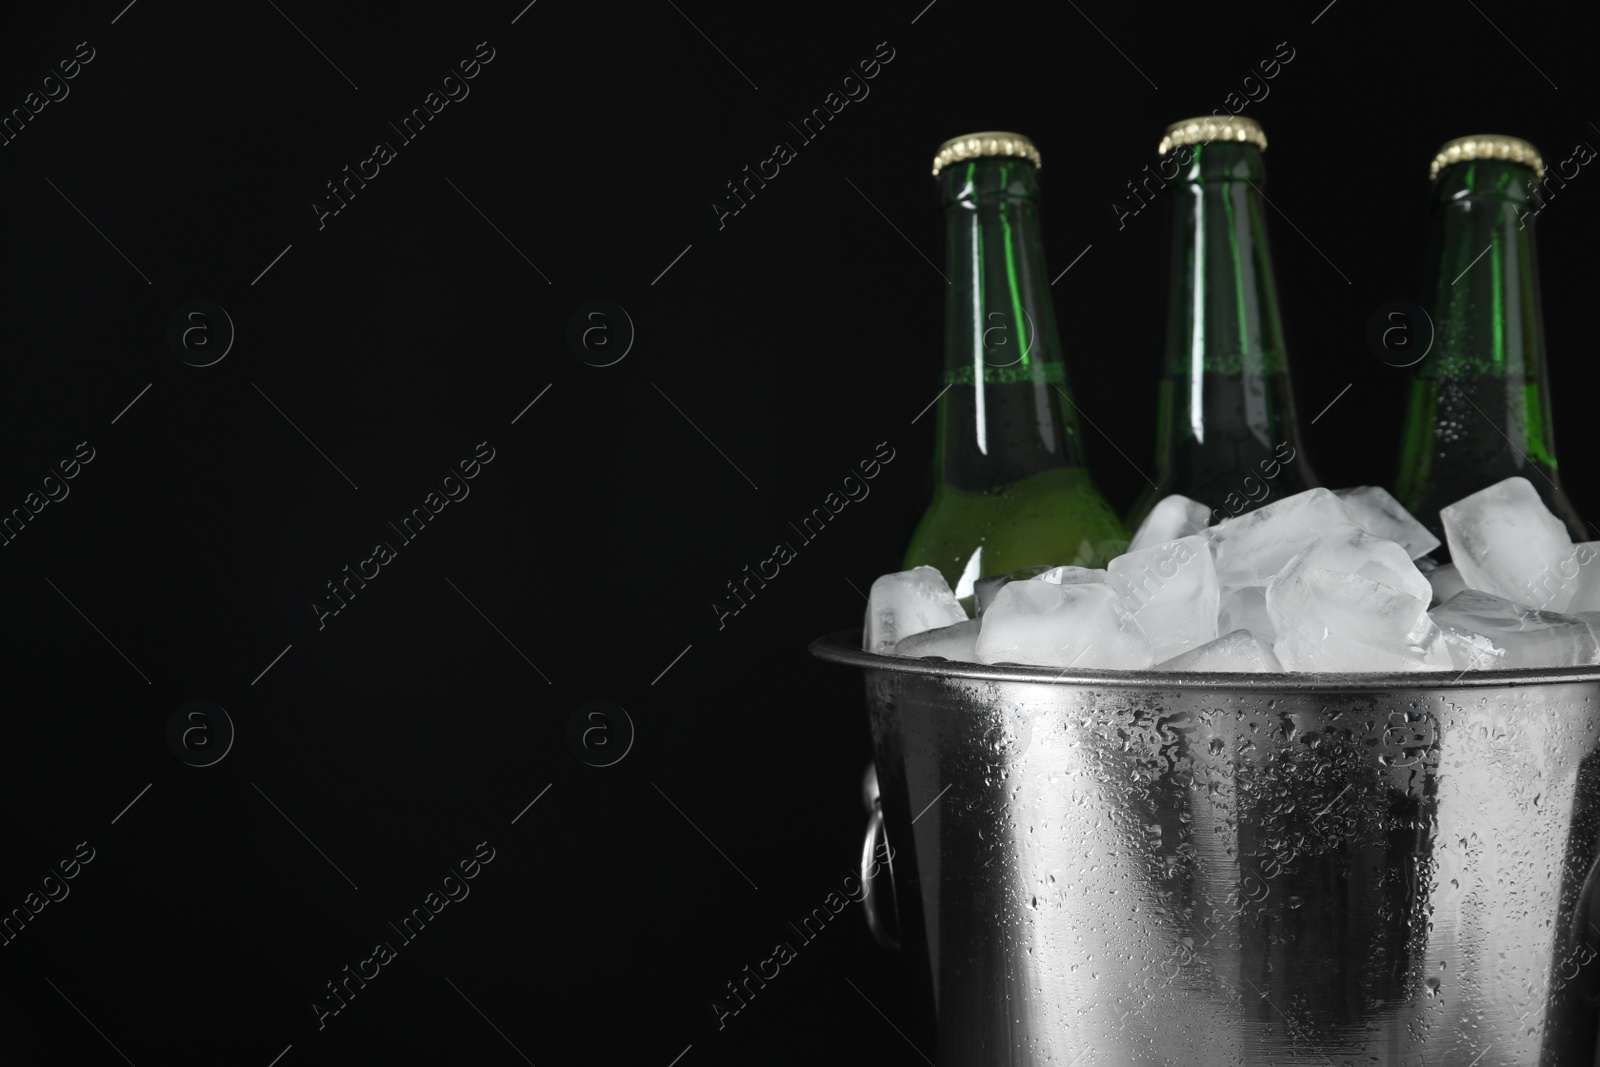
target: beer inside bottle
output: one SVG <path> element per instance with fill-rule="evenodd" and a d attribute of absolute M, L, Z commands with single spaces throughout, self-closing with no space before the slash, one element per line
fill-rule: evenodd
<path fill-rule="evenodd" d="M 1063 361 L 1044 262 L 1039 220 L 1038 152 L 1026 138 L 1010 133 L 983 133 L 954 139 L 941 148 L 935 165 L 946 221 L 946 275 L 948 279 L 943 387 L 936 403 L 937 452 L 934 496 L 907 549 L 903 566 L 932 565 L 942 572 L 960 597 L 970 596 L 975 580 L 1037 565 L 1101 566 L 1127 546 L 1127 532 L 1090 479 Z"/>
<path fill-rule="evenodd" d="M 1213 523 L 1321 484 L 1306 461 L 1297 425 L 1262 198 L 1264 134 L 1255 120 L 1235 116 L 1191 119 L 1171 125 L 1158 150 L 1163 156 L 1156 182 L 1166 181 L 1165 195 L 1170 210 L 1168 280 L 1163 376 L 1159 387 L 1155 485 L 1142 494 L 1127 517 L 1129 528 L 1136 528 L 1159 498 L 1176 492 L 1207 505 Z"/>
<path fill-rule="evenodd" d="M 1523 140 L 1495 135 L 1481 135 L 1446 143 L 1434 161 L 1431 244 L 1423 293 L 1434 334 L 1432 346 L 1413 372 L 1395 496 L 1442 540 L 1439 508 L 1510 476 L 1525 476 L 1578 543 L 1591 539 L 1558 481 L 1532 220 L 1548 194 L 1536 148 Z"/>

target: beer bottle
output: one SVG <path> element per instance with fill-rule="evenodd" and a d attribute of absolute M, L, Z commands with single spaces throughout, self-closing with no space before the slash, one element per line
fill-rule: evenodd
<path fill-rule="evenodd" d="M 1044 261 L 1039 218 L 1038 151 L 1028 138 L 1014 133 L 986 132 L 954 138 L 940 146 L 932 169 L 939 182 L 946 225 L 946 303 L 943 389 L 936 401 L 936 467 L 933 499 L 910 540 L 903 566 L 931 565 L 942 572 L 960 598 L 972 595 L 976 580 L 1036 565 L 1101 566 L 1126 546 L 1128 533 L 1090 479 L 1076 412 L 1069 390 Z"/>
<path fill-rule="evenodd" d="M 1157 184 L 1164 179 L 1171 188 L 1149 191 L 1170 200 L 1168 280 L 1164 367 L 1159 388 L 1155 485 L 1141 496 L 1128 516 L 1129 529 L 1137 527 L 1158 499 L 1176 492 L 1207 505 L 1214 522 L 1320 485 L 1305 458 L 1299 436 L 1265 219 L 1263 152 L 1268 142 L 1258 122 L 1242 116 L 1205 117 L 1173 123 L 1157 148 L 1162 157 Z"/>
<path fill-rule="evenodd" d="M 1501 135 L 1476 135 L 1447 142 L 1432 161 L 1432 229 L 1422 301 L 1433 328 L 1432 346 L 1413 371 L 1395 496 L 1441 540 L 1440 508 L 1509 476 L 1521 475 L 1534 485 L 1550 510 L 1566 524 L 1575 543 L 1591 539 L 1560 485 L 1555 454 L 1532 220 L 1549 192 L 1539 187 L 1545 168 L 1533 144 Z"/>

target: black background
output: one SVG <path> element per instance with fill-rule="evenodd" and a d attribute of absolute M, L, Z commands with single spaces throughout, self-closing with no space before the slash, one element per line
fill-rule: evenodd
<path fill-rule="evenodd" d="M 1503 3 L 1140 5 L 831 4 L 579 3 L 329 4 L 114 2 L 8 6 L 0 106 L 9 111 L 85 39 L 96 57 L 0 154 L 5 351 L 0 446 L 0 509 L 10 511 L 82 440 L 96 457 L 0 554 L 6 732 L 0 803 L 0 907 L 8 911 L 81 840 L 96 859 L 0 953 L 0 1058 L 9 1063 L 271 1063 L 408 1061 L 679 1064 L 919 1062 L 934 1050 L 924 1005 L 851 908 L 720 1031 L 707 1003 L 842 882 L 860 851 L 860 773 L 870 751 L 858 677 L 807 658 L 812 637 L 859 621 L 862 589 L 897 561 L 930 488 L 932 418 L 911 424 L 939 388 L 942 234 L 928 163 L 942 139 L 976 129 L 1018 129 L 1042 146 L 1047 254 L 1057 309 L 1097 479 L 1118 506 L 1132 502 L 1149 467 L 1161 322 L 1162 219 L 1151 209 L 1118 223 L 1112 202 L 1149 162 L 1166 123 L 1219 107 L 1284 40 L 1295 53 L 1250 113 L 1269 131 L 1273 241 L 1306 443 L 1328 485 L 1389 481 L 1406 372 L 1383 365 L 1363 339 L 1374 307 L 1418 294 L 1430 155 L 1445 139 L 1482 131 L 1526 136 L 1554 163 L 1595 142 L 1591 43 L 1562 9 Z M 1585 167 L 1540 216 L 1541 259 L 1560 455 L 1579 513 L 1600 511 L 1589 363 L 1600 181 Z M 497 851 L 470 889 L 320 1031 L 307 1004 L 483 840 Z M 311 601 L 485 439 L 496 452 L 470 489 L 319 631 Z M 878 480 L 721 630 L 709 604 L 882 441 L 896 452 Z M 495 56 L 456 101 L 320 231 L 310 203 L 483 40 Z M 166 746 L 167 716 L 195 697 L 225 706 L 238 736 L 222 763 L 187 767 Z M 615 767 L 586 767 L 566 743 L 568 716 L 590 698 L 625 706 L 638 738 Z M 167 317 L 195 297 L 226 308 L 238 337 L 220 364 L 188 367 L 166 346 Z M 625 307 L 638 336 L 620 364 L 586 366 L 564 340 L 573 309 L 597 297 Z M 894 57 L 811 145 L 789 130 L 882 42 Z M 720 230 L 711 200 L 785 139 L 799 156 Z"/>

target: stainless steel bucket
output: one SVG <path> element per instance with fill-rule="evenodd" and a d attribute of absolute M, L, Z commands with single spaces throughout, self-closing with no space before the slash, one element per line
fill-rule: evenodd
<path fill-rule="evenodd" d="M 881 800 L 865 852 L 892 858 L 893 897 L 879 884 L 867 898 L 881 939 L 898 938 L 931 985 L 940 1067 L 1039 1065 L 1090 1067 L 1253 1065 L 1588 1067 L 1596 1063 L 1600 968 L 1600 670 L 1590 668 L 1416 675 L 1219 675 L 1078 671 L 911 660 L 864 653 L 854 632 L 820 638 L 810 648 L 821 659 L 864 669 Z"/>

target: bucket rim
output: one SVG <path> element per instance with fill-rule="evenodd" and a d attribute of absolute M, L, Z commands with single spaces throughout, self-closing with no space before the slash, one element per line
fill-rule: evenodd
<path fill-rule="evenodd" d="M 1110 689 L 1151 690 L 1266 691 L 1297 694 L 1396 691 L 1454 692 L 1481 689 L 1600 682 L 1600 666 L 1488 670 L 1348 673 L 1322 672 L 1242 673 L 1136 670 L 1070 669 L 1012 664 L 981 664 L 946 660 L 938 657 L 917 659 L 872 653 L 861 649 L 861 629 L 848 627 L 816 638 L 807 647 L 811 655 L 826 662 L 878 671 L 977 681 L 1010 682 Z"/>

